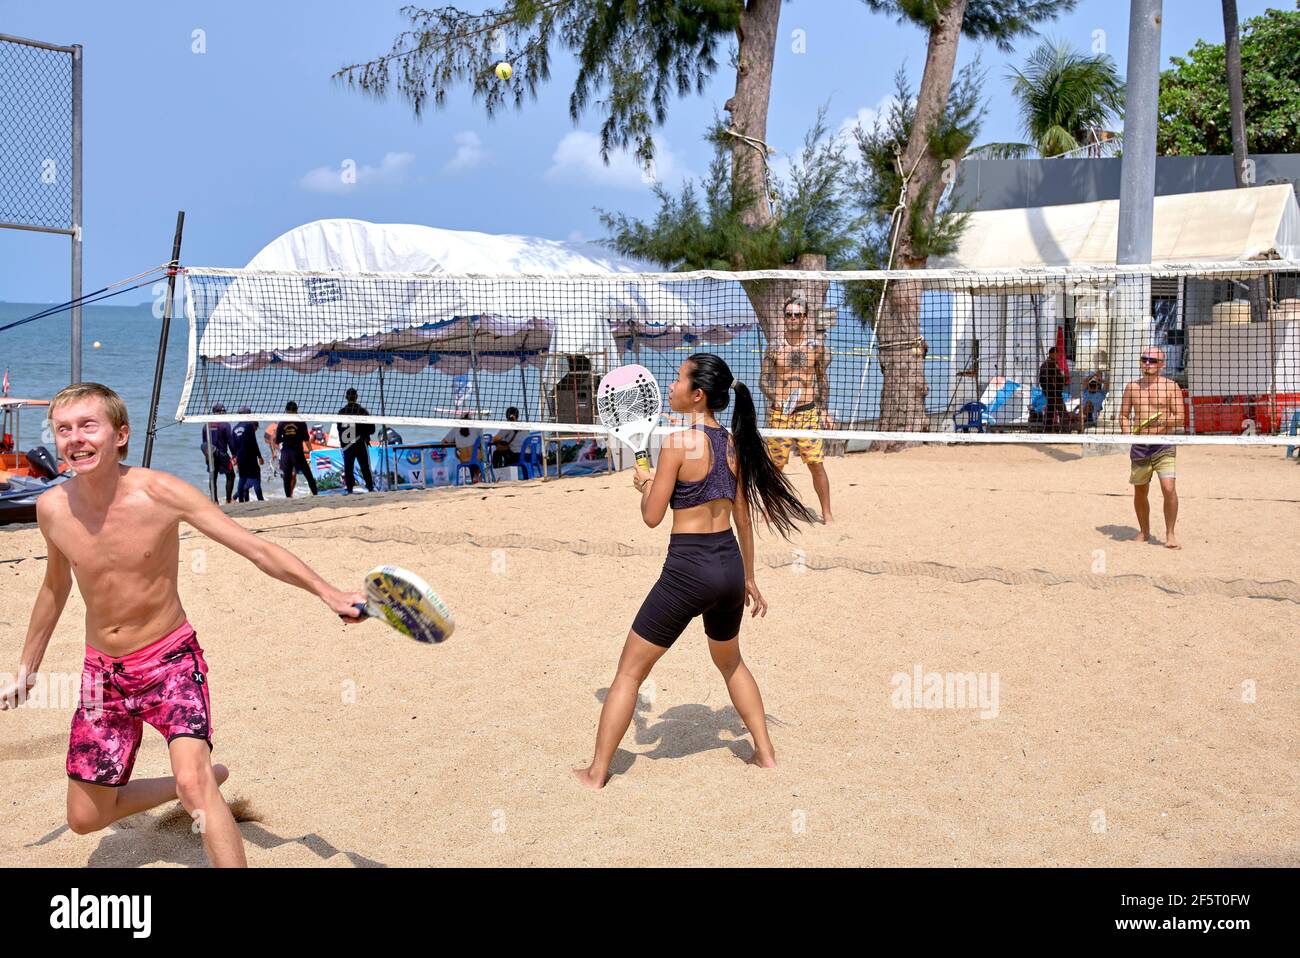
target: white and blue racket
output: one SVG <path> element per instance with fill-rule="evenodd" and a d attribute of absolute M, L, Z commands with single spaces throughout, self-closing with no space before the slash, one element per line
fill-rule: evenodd
<path fill-rule="evenodd" d="M 449 608 L 421 577 L 403 568 L 385 565 L 374 568 L 366 576 L 363 590 L 367 602 L 354 605 L 362 618 L 370 617 L 382 621 L 400 633 L 421 643 L 434 644 L 443 642 L 453 633 L 455 626 L 454 618 Z"/>

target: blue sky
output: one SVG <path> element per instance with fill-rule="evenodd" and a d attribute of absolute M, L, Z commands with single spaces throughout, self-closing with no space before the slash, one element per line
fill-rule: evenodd
<path fill-rule="evenodd" d="M 94 289 L 168 259 L 176 210 L 187 210 L 183 260 L 192 265 L 241 266 L 281 232 L 317 218 L 346 217 L 558 238 L 595 239 L 604 235 L 593 206 L 647 217 L 656 208 L 649 186 L 628 156 L 602 167 L 595 147 L 600 115 L 590 112 L 575 127 L 567 113 L 574 70 L 570 53 L 554 50 L 552 81 L 520 112 L 508 111 L 489 121 L 465 89 L 418 122 L 402 101 L 375 102 L 330 81 L 334 69 L 384 53 L 403 24 L 397 13 L 400 1 L 281 3 L 45 2 L 7 7 L 0 32 L 85 47 L 85 288 Z M 869 11 L 859 0 L 792 0 L 783 7 L 767 141 L 784 153 L 796 151 L 817 107 L 827 103 L 832 126 L 872 114 L 892 91 L 894 71 L 905 62 L 916 83 L 924 63 L 924 34 Z M 0 301 L 63 301 L 68 291 L 67 238 L 0 230 Z M 706 93 L 673 102 L 668 124 L 657 133 L 660 177 L 671 186 L 706 170 L 710 153 L 701 135 L 735 86 L 726 59 Z M 1088 51 L 1098 39 L 1125 71 L 1129 0 L 1082 0 L 1075 12 L 1041 28 Z M 963 40 L 960 62 L 982 54 L 989 110 L 980 140 L 1021 139 L 1005 73 L 1037 42 L 1029 36 L 1008 56 Z M 1185 53 L 1197 38 L 1222 40 L 1220 0 L 1165 0 L 1163 57 Z M 1241 20 L 1286 3 L 1240 0 Z M 356 186 L 343 191 L 336 173 L 347 159 L 359 170 Z M 207 52 L 193 52 L 195 31 L 201 31 Z M 146 301 L 145 289 L 115 301 Z"/>

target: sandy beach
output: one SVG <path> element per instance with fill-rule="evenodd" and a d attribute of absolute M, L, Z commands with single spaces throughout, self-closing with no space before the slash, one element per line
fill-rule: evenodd
<path fill-rule="evenodd" d="M 301 556 L 333 583 L 348 586 L 381 561 L 419 570 L 456 612 L 458 633 L 441 647 L 419 647 L 375 623 L 346 629 L 313 598 L 270 579 L 186 527 L 182 531 L 180 593 L 209 660 L 216 760 L 232 767 L 226 798 L 239 802 L 250 864 L 342 867 L 404 865 L 1207 865 L 1300 865 L 1297 679 L 1300 674 L 1300 467 L 1277 448 L 1185 447 L 1179 452 L 1180 552 L 1136 542 L 1126 455 L 1081 456 L 1077 447 L 933 447 L 828 460 L 837 521 L 786 542 L 770 534 L 758 541 L 758 582 L 772 609 L 742 628 L 742 648 L 763 692 L 780 768 L 747 767 L 751 745 L 712 665 L 698 620 L 657 667 L 603 793 L 581 790 L 568 770 L 589 760 L 599 707 L 633 616 L 661 567 L 671 521 L 649 530 L 640 521 L 628 475 L 232 507 L 237 520 Z M 175 803 L 84 837 L 64 825 L 65 761 L 70 708 L 28 708 L 0 715 L 0 859 L 5 865 L 202 866 L 202 847 Z M 45 561 L 38 530 L 0 529 L 0 671 L 13 671 Z M 75 588 L 43 664 L 47 672 L 78 673 L 83 650 L 83 605 Z M 930 675 L 971 674 L 983 701 L 901 700 L 932 687 Z M 135 776 L 168 774 L 165 743 L 147 728 Z M 806 468 L 796 462 L 790 473 L 806 501 L 815 502 Z M 1160 533 L 1159 490 L 1152 490 L 1153 522 Z"/>

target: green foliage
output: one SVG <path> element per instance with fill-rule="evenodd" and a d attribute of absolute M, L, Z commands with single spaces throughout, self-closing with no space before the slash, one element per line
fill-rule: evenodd
<path fill-rule="evenodd" d="M 455 85 L 467 82 L 490 116 L 508 104 L 521 109 L 527 96 L 535 99 L 539 85 L 549 79 L 553 44 L 574 52 L 579 70 L 570 99 L 570 114 L 576 122 L 588 106 L 598 102 L 604 112 L 601 134 L 602 155 L 631 146 L 639 160 L 647 166 L 655 156 L 652 129 L 666 121 L 671 96 L 701 93 L 717 66 L 718 45 L 733 37 L 743 9 L 742 0 L 657 0 L 653 3 L 628 0 L 509 0 L 475 15 L 450 6 L 427 10 L 413 5 L 401 8 L 411 27 L 398 35 L 389 53 L 368 62 L 341 68 L 334 79 L 381 99 L 394 91 L 409 102 L 419 117 L 430 99 L 440 108 Z M 514 73 L 509 82 L 497 79 L 493 68 L 500 61 L 511 63 Z"/>
<path fill-rule="evenodd" d="M 854 186 L 863 208 L 854 268 L 883 269 L 893 266 L 896 224 L 904 184 L 899 162 L 915 121 L 916 98 L 905 70 L 900 68 L 895 77 L 895 93 L 889 109 L 870 130 L 859 128 L 855 133 L 858 156 Z M 931 135 L 929 148 L 942 169 L 953 172 L 983 123 L 984 109 L 979 102 L 983 76 L 978 60 L 959 70 L 940 121 Z M 943 255 L 955 251 L 970 214 L 957 209 L 949 199 L 940 199 L 932 224 L 927 224 L 923 215 L 934 189 L 942 187 L 952 178 L 941 173 L 939 181 L 908 192 L 912 248 L 921 256 Z M 851 284 L 848 304 L 863 322 L 874 323 L 882 292 L 880 283 Z"/>
<path fill-rule="evenodd" d="M 1241 31 L 1241 49 L 1244 109 L 1248 150 L 1253 153 L 1279 153 L 1300 152 L 1300 11 L 1269 10 L 1244 22 Z M 1161 73 L 1159 100 L 1158 154 L 1166 155 L 1232 155 L 1231 126 L 1224 45 L 1198 41 L 1185 57 L 1171 57 L 1172 68 Z"/>
<path fill-rule="evenodd" d="M 859 158 L 856 184 L 866 213 L 858 259 L 862 268 L 883 268 L 892 261 L 891 248 L 894 220 L 904 182 L 898 161 L 911 134 L 916 112 L 916 99 L 905 70 L 900 69 L 895 77 L 896 90 L 889 109 L 870 130 L 858 129 L 856 136 Z M 929 150 L 942 169 L 953 172 L 978 131 L 985 112 L 979 101 L 983 75 L 977 60 L 958 71 L 942 117 L 930 137 Z M 909 190 L 913 250 L 920 256 L 942 255 L 954 251 L 968 216 L 954 209 L 948 201 L 940 201 L 933 223 L 927 226 L 920 214 L 931 195 L 925 188 Z"/>
<path fill-rule="evenodd" d="M 773 178 L 776 214 L 767 226 L 756 230 L 742 225 L 738 214 L 753 200 L 752 192 L 739 183 L 732 193 L 730 143 L 717 122 L 707 138 L 714 145 L 714 155 L 701 190 L 689 180 L 677 196 L 660 185 L 654 189 L 660 208 L 650 223 L 619 213 L 599 211 L 602 223 L 611 233 L 606 243 L 621 253 L 642 257 L 672 269 L 766 269 L 790 266 L 801 252 L 825 253 L 830 269 L 843 265 L 852 258 L 857 215 L 851 194 L 852 170 L 846 140 L 829 135 L 824 106 L 806 135 L 801 152 L 791 165 L 788 179 Z"/>
<path fill-rule="evenodd" d="M 1078 53 L 1065 42 L 1043 40 L 1030 54 L 1023 69 L 1011 69 L 1012 92 L 1019 103 L 1021 126 L 1029 142 L 1024 144 L 992 144 L 982 152 L 1008 157 L 1036 152 L 1041 157 L 1049 157 L 1068 152 L 1086 144 L 1091 130 L 1103 130 L 1114 125 L 1123 108 L 1124 86 L 1113 59 L 1106 54 L 1086 55 Z"/>
<path fill-rule="evenodd" d="M 622 214 L 600 211 L 602 223 L 610 233 L 606 243 L 623 254 L 642 257 L 671 269 L 771 269 L 791 266 L 800 253 L 825 253 L 829 269 L 880 269 L 889 265 L 893 223 L 902 183 L 896 160 L 911 133 L 917 102 L 905 71 L 899 70 L 892 104 L 871 129 L 855 129 L 852 141 L 828 134 L 825 108 L 821 109 L 785 179 L 775 180 L 776 215 L 766 228 L 754 230 L 741 225 L 738 214 L 750 198 L 742 192 L 732 196 L 726 138 L 717 125 L 709 135 L 716 151 L 704 184 L 686 183 L 678 194 L 656 186 L 659 208 L 653 220 L 645 221 Z M 978 60 L 959 70 L 940 121 L 930 135 L 929 148 L 942 169 L 953 171 L 975 136 L 985 114 L 980 102 L 983 75 Z M 941 255 L 954 251 L 969 217 L 944 199 L 930 225 L 920 214 L 932 197 L 928 190 L 943 188 L 951 177 L 943 177 L 936 184 L 914 191 L 909 197 L 913 248 L 925 255 Z M 849 303 L 866 322 L 873 319 L 880 292 L 864 284 L 852 284 L 861 301 Z"/>
<path fill-rule="evenodd" d="M 1073 10 L 1079 0 L 969 0 L 962 23 L 962 33 L 966 38 L 978 41 L 992 41 L 1003 53 L 1012 51 L 1012 39 L 1033 32 L 1034 25 Z M 874 12 L 897 16 L 898 22 L 906 22 L 930 30 L 949 7 L 951 0 L 862 0 Z"/>

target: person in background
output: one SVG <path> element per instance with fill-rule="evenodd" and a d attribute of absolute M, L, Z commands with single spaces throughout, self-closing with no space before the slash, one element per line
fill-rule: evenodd
<path fill-rule="evenodd" d="M 280 448 L 275 439 L 278 422 L 271 422 L 263 432 L 263 439 L 271 454 L 270 460 L 272 473 L 271 478 L 273 480 L 279 477 Z"/>
<path fill-rule="evenodd" d="M 350 495 L 354 492 L 355 479 L 354 470 L 356 464 L 360 465 L 363 482 L 370 493 L 375 491 L 369 456 L 369 441 L 375 430 L 374 425 L 366 423 L 358 424 L 338 423 L 337 427 L 342 453 L 345 488 L 345 494 Z M 339 415 L 358 416 L 370 416 L 368 410 L 357 402 L 358 394 L 356 388 L 349 388 L 345 393 L 346 403 L 339 411 Z"/>
<path fill-rule="evenodd" d="M 523 430 L 502 430 L 492 437 L 493 452 L 492 457 L 492 464 L 494 468 L 500 468 L 518 465 L 521 449 L 526 435 Z M 506 411 L 506 419 L 511 422 L 518 422 L 519 414 L 518 408 L 511 406 Z"/>
<path fill-rule="evenodd" d="M 1069 378 L 1059 365 L 1057 346 L 1052 346 L 1049 350 L 1046 358 L 1040 366 L 1038 374 L 1038 383 L 1044 395 L 1045 407 L 1043 413 L 1044 430 L 1050 432 L 1060 431 L 1064 427 L 1066 412 L 1064 401 L 1064 394 Z"/>
<path fill-rule="evenodd" d="M 292 498 L 296 473 L 300 472 L 306 477 L 312 497 L 318 494 L 317 486 L 306 455 L 306 450 L 309 440 L 308 425 L 298 418 L 280 421 L 276 428 L 275 439 L 280 455 L 280 467 L 286 498 Z M 297 403 L 290 400 L 286 405 L 285 412 L 291 414 L 297 414 Z"/>
<path fill-rule="evenodd" d="M 224 423 L 209 423 L 205 425 L 201 445 L 206 467 L 210 457 L 212 471 L 225 477 L 226 501 L 229 505 L 233 500 L 235 484 L 234 450 L 231 424 Z M 212 414 L 224 414 L 226 410 L 223 403 L 217 403 L 212 406 Z"/>
<path fill-rule="evenodd" d="M 462 427 L 450 430 L 444 438 L 444 442 L 454 442 L 457 461 L 470 465 L 471 473 L 471 483 L 481 482 L 481 469 L 478 464 L 472 462 L 475 446 L 480 442 L 481 430 Z"/>
<path fill-rule="evenodd" d="M 1107 393 L 1103 374 L 1094 372 L 1086 381 L 1085 389 L 1080 398 L 1080 410 L 1084 426 L 1095 425 Z"/>
<path fill-rule="evenodd" d="M 264 501 L 261 485 L 261 467 L 264 462 L 257 440 L 258 423 L 254 421 L 241 421 L 232 428 L 234 455 L 238 469 L 239 479 L 237 490 L 237 499 L 241 502 L 248 502 L 250 490 L 255 493 L 258 501 Z M 251 414 L 251 409 L 247 406 L 242 406 L 237 412 L 242 415 Z"/>

